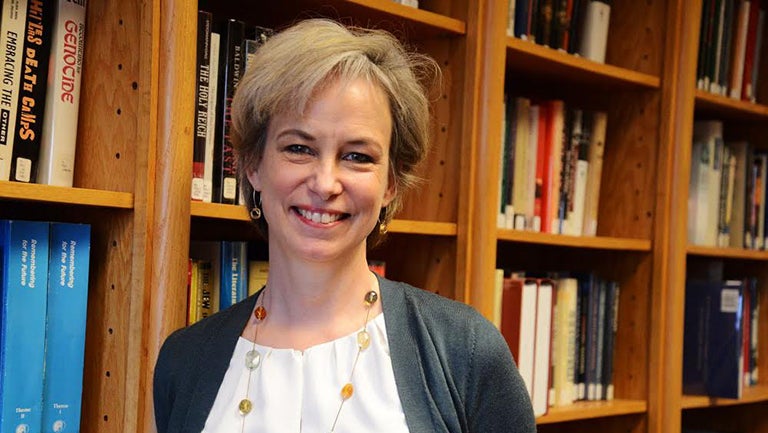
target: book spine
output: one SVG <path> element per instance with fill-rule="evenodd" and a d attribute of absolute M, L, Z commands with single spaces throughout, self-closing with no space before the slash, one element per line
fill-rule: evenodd
<path fill-rule="evenodd" d="M 742 0 L 739 4 L 739 8 L 737 12 L 736 26 L 734 27 L 735 36 L 731 61 L 731 72 L 729 92 L 729 96 L 735 99 L 739 99 L 741 95 L 746 49 L 746 44 L 750 6 L 750 1 L 746 0 Z"/>
<path fill-rule="evenodd" d="M 248 268 L 247 253 L 247 242 L 235 241 L 223 241 L 221 244 L 221 292 L 219 309 L 223 310 L 233 305 L 247 297 Z"/>
<path fill-rule="evenodd" d="M 0 221 L 0 247 L 2 259 L 2 278 L 0 282 L 0 291 L 2 298 L 2 310 L 0 314 L 0 371 L 2 388 L 0 394 L 0 432 L 36 432 L 41 431 L 47 287 L 49 243 L 49 224 L 45 222 L 19 221 Z"/>
<path fill-rule="evenodd" d="M 16 127 L 17 107 L 19 96 L 19 85 L 21 79 L 23 48 L 25 36 L 25 21 L 27 6 L 27 0 L 8 0 L 2 2 L 2 18 L 0 22 L 0 30 L 2 34 L 0 41 L 3 51 L 3 65 L 2 80 L 0 80 L 0 180 L 10 180 L 11 165 Z"/>
<path fill-rule="evenodd" d="M 216 32 L 211 32 L 210 45 L 210 66 L 208 109 L 208 122 L 206 130 L 206 141 L 204 163 L 203 186 L 203 202 L 209 203 L 213 201 L 214 169 L 215 132 L 218 126 L 217 117 L 218 85 L 219 75 L 220 43 L 220 34 Z"/>
<path fill-rule="evenodd" d="M 587 8 L 585 12 L 585 18 L 584 31 L 579 52 L 584 57 L 599 63 L 604 63 L 606 53 L 611 6 L 606 2 L 594 0 L 588 2 Z"/>
<path fill-rule="evenodd" d="M 83 224 L 52 223 L 50 231 L 50 256 L 49 260 L 47 320 L 45 352 L 45 364 L 42 421 L 43 433 L 54 433 L 79 429 L 80 424 L 88 289 L 90 245 L 90 226 Z"/>
<path fill-rule="evenodd" d="M 760 12 L 760 4 L 758 0 L 752 0 L 748 20 L 746 38 L 745 56 L 743 76 L 741 92 L 741 99 L 748 101 L 752 99 L 754 89 L 752 87 L 752 75 L 754 67 L 755 55 L 755 49 L 757 42 L 758 35 L 757 30 Z"/>
<path fill-rule="evenodd" d="M 77 130 L 85 36 L 86 0 L 59 0 L 53 32 L 52 48 L 50 58 L 50 70 L 49 85 L 46 95 L 37 179 L 38 183 L 71 187 L 73 183 L 77 136 Z"/>
<path fill-rule="evenodd" d="M 53 28 L 54 3 L 41 0 L 29 0 L 27 8 L 23 54 L 23 68 L 19 85 L 19 100 L 17 104 L 17 117 L 12 156 L 10 178 L 19 182 L 35 182 L 39 157 L 48 80 L 49 66 Z"/>
<path fill-rule="evenodd" d="M 217 117 L 221 123 L 221 127 L 217 129 L 214 168 L 217 174 L 214 178 L 214 198 L 216 202 L 233 204 L 237 201 L 238 188 L 237 169 L 235 156 L 230 136 L 231 118 L 231 106 L 235 90 L 241 76 L 243 55 L 242 50 L 242 44 L 245 35 L 244 22 L 237 20 L 231 19 L 226 22 L 225 40 L 223 50 L 224 54 L 220 60 L 220 73 L 218 110 Z"/>
<path fill-rule="evenodd" d="M 195 132 L 193 140 L 193 161 L 191 191 L 191 199 L 197 201 L 204 201 L 205 155 L 209 125 L 208 118 L 209 100 L 215 96 L 210 93 L 210 75 L 211 64 L 210 60 L 211 46 L 211 36 L 212 14 L 206 11 L 198 10 L 197 33 L 196 60 L 197 73 L 195 116 Z"/>
<path fill-rule="evenodd" d="M 615 357 L 614 354 L 615 343 L 618 326 L 619 286 L 616 282 L 610 281 L 608 286 L 608 290 L 606 302 L 605 331 L 605 348 L 603 368 L 603 383 L 604 381 L 602 400 L 614 400 L 614 382 L 613 378 L 614 362 Z"/>

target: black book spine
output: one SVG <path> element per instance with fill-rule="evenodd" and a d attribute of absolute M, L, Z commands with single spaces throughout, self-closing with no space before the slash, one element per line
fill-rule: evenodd
<path fill-rule="evenodd" d="M 231 119 L 231 106 L 235 91 L 243 70 L 243 54 L 242 49 L 245 36 L 245 24 L 240 20 L 230 19 L 225 23 L 224 36 L 224 45 L 222 52 L 220 67 L 219 100 L 217 107 L 217 117 L 220 121 L 221 127 L 216 130 L 214 169 L 214 201 L 229 204 L 236 204 L 238 191 L 237 166 L 230 135 Z"/>
<path fill-rule="evenodd" d="M 17 120 L 10 174 L 11 180 L 22 182 L 35 182 L 41 142 L 47 85 L 48 68 L 50 56 L 55 8 L 55 2 L 39 0 L 28 0 L 22 60 L 21 80 L 19 86 L 19 99 L 17 105 Z"/>

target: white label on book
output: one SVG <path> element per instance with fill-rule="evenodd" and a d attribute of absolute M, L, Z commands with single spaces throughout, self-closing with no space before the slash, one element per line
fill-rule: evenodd
<path fill-rule="evenodd" d="M 739 291 L 736 289 L 721 289 L 720 311 L 724 313 L 737 313 L 739 306 Z"/>
<path fill-rule="evenodd" d="M 192 181 L 191 196 L 192 200 L 202 201 L 203 197 L 204 187 L 204 183 L 203 179 L 199 178 L 193 178 Z"/>
<path fill-rule="evenodd" d="M 236 196 L 237 183 L 235 178 L 225 178 L 223 184 L 223 198 L 234 200 Z"/>
<path fill-rule="evenodd" d="M 22 158 L 17 158 L 16 167 L 15 180 L 22 182 L 30 182 L 31 176 L 31 171 L 32 163 L 30 159 Z"/>

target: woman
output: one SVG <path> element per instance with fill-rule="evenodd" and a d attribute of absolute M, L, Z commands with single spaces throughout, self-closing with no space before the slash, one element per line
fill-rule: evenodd
<path fill-rule="evenodd" d="M 429 103 L 418 79 L 438 72 L 433 60 L 406 51 L 389 33 L 348 28 L 326 20 L 307 20 L 276 35 L 261 47 L 238 87 L 232 111 L 233 135 L 252 219 L 268 240 L 270 271 L 266 287 L 247 300 L 170 336 L 163 346 L 156 367 L 154 388 L 156 420 L 159 432 L 475 432 L 480 433 L 536 431 L 528 395 L 504 341 L 496 329 L 470 307 L 404 284 L 376 277 L 367 267 L 366 250 L 383 232 L 400 202 L 401 193 L 414 182 L 413 168 L 424 158 L 428 140 Z"/>

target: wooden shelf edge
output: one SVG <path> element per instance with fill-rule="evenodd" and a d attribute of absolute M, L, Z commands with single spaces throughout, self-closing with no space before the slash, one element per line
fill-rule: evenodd
<path fill-rule="evenodd" d="M 92 189 L 65 187 L 4 181 L 0 181 L 0 199 L 7 199 L 42 202 L 47 203 L 126 209 L 132 209 L 134 205 L 134 197 L 132 193 L 108 191 Z"/>
<path fill-rule="evenodd" d="M 459 20 L 422 9 L 415 8 L 389 1 L 384 2 L 375 0 L 348 0 L 350 3 L 387 13 L 402 18 L 427 25 L 451 33 L 458 35 L 462 35 L 466 34 L 466 22 Z"/>
<path fill-rule="evenodd" d="M 390 233 L 404 233 L 428 235 L 447 236 L 457 236 L 457 224 L 453 223 L 406 220 L 395 219 L 389 224 L 388 229 Z"/>
<path fill-rule="evenodd" d="M 700 90 L 696 90 L 695 99 L 697 106 L 704 108 L 711 108 L 731 111 L 735 113 L 746 114 L 756 117 L 768 119 L 768 106 L 735 99 Z"/>
<path fill-rule="evenodd" d="M 703 396 L 683 395 L 682 400 L 682 409 L 690 409 L 731 406 L 754 403 L 763 402 L 768 401 L 768 385 L 758 385 L 750 387 L 744 387 L 742 399 L 731 399 Z"/>
<path fill-rule="evenodd" d="M 647 252 L 651 252 L 651 241 L 643 239 L 620 238 L 596 236 L 575 236 L 523 231 L 517 230 L 497 229 L 497 239 L 500 241 L 531 243 L 544 245 L 561 246 L 580 248 L 615 250 Z"/>
<path fill-rule="evenodd" d="M 426 235 L 449 236 L 456 236 L 457 232 L 457 225 L 452 223 L 406 220 L 395 219 L 390 223 L 388 229 L 390 233 L 417 234 Z M 214 203 L 205 203 L 196 201 L 192 201 L 190 211 L 191 217 L 196 217 L 220 219 L 236 221 L 250 221 L 249 215 L 243 206 Z"/>
<path fill-rule="evenodd" d="M 537 418 L 537 424 L 547 424 L 613 416 L 637 414 L 642 414 L 647 412 L 647 402 L 642 400 L 624 400 L 618 399 L 610 401 L 594 401 L 576 402 L 572 405 L 561 407 L 551 407 L 547 414 Z"/>
<path fill-rule="evenodd" d="M 768 251 L 762 250 L 753 250 L 727 247 L 725 248 L 691 245 L 687 246 L 687 254 L 690 256 L 702 256 L 720 258 L 747 259 L 752 260 L 768 260 Z"/>
<path fill-rule="evenodd" d="M 550 48 L 514 37 L 507 37 L 507 49 L 516 54 L 530 57 L 566 68 L 613 80 L 614 82 L 654 89 L 660 88 L 661 82 L 660 77 L 651 75 L 612 65 L 598 63 L 585 58 L 569 54 L 563 51 Z"/>

